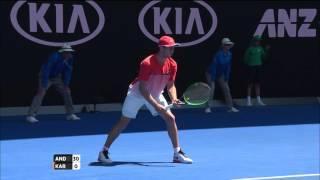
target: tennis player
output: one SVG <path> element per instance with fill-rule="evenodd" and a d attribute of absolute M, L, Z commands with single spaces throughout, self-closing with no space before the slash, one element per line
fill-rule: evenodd
<path fill-rule="evenodd" d="M 178 137 L 178 130 L 176 124 L 175 117 L 171 111 L 165 108 L 168 104 L 162 93 L 166 87 L 169 95 L 169 96 L 173 104 L 179 105 L 181 102 L 177 97 L 176 88 L 174 84 L 177 70 L 177 65 L 174 59 L 171 57 L 174 52 L 174 48 L 178 45 L 172 37 L 168 36 L 162 36 L 159 40 L 158 45 L 159 49 L 157 53 L 149 55 L 140 63 L 139 76 L 130 84 L 128 92 L 122 108 L 122 115 L 119 121 L 114 126 L 109 133 L 106 141 L 98 156 L 98 161 L 105 163 L 113 163 L 109 155 L 109 149 L 113 142 L 128 125 L 131 119 L 135 119 L 140 108 L 145 104 L 153 116 L 160 115 L 164 120 L 166 124 L 168 133 L 174 150 L 173 158 L 173 162 L 180 163 L 192 163 L 193 161 L 184 153 L 180 147 Z"/>
<path fill-rule="evenodd" d="M 207 80 L 208 82 L 211 86 L 211 100 L 214 96 L 215 85 L 215 81 L 218 81 L 223 92 L 225 97 L 226 102 L 229 108 L 228 112 L 238 112 L 240 111 L 233 106 L 232 98 L 230 90 L 228 83 L 230 75 L 232 59 L 232 54 L 230 50 L 233 47 L 234 43 L 228 38 L 223 38 L 222 40 L 222 44 L 221 49 L 216 52 L 208 69 L 206 73 Z M 206 113 L 211 113 L 211 106 L 209 101 L 205 110 Z"/>

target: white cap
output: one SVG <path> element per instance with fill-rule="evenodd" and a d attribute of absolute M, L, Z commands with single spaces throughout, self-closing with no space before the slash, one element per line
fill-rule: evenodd
<path fill-rule="evenodd" d="M 223 38 L 222 41 L 222 45 L 234 45 L 234 41 L 233 43 L 229 38 Z"/>
<path fill-rule="evenodd" d="M 65 44 L 57 51 L 61 53 L 62 52 L 74 52 L 74 51 L 70 45 L 66 44 Z"/>

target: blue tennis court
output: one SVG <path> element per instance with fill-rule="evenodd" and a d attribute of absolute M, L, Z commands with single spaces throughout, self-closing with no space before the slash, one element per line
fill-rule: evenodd
<path fill-rule="evenodd" d="M 216 108 L 213 114 L 205 114 L 202 109 L 184 109 L 176 110 L 181 145 L 185 152 L 194 160 L 194 164 L 180 164 L 172 163 L 172 148 L 163 122 L 158 118 L 154 118 L 146 111 L 142 111 L 137 119 L 132 122 L 128 128 L 113 145 L 110 151 L 114 164 L 106 165 L 97 162 L 97 155 L 106 137 L 103 132 L 107 132 L 120 114 L 119 112 L 104 112 L 89 114 L 80 114 L 83 120 L 76 122 L 70 122 L 65 120 L 63 115 L 48 115 L 38 116 L 42 120 L 37 124 L 26 124 L 22 116 L 8 117 L 1 118 L 1 180 L 39 179 L 43 180 L 52 179 L 160 179 L 214 179 L 218 180 L 237 179 L 306 179 L 316 180 L 320 178 L 320 146 L 320 108 L 319 104 L 308 105 L 274 106 L 247 108 L 242 106 L 240 113 L 226 113 L 224 108 Z M 76 171 L 66 170 L 52 170 L 53 154 L 81 154 L 81 169 Z"/>

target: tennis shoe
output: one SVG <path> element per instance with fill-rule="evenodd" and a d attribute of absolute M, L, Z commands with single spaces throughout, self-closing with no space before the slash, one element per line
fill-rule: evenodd
<path fill-rule="evenodd" d="M 263 106 L 267 105 L 266 104 L 260 100 L 257 101 L 258 105 Z"/>
<path fill-rule="evenodd" d="M 74 114 L 69 115 L 67 116 L 67 120 L 80 120 L 80 117 L 79 117 Z"/>
<path fill-rule="evenodd" d="M 109 152 L 107 151 L 100 151 L 98 157 L 98 161 L 104 163 L 108 163 L 108 164 L 112 163 L 112 161 L 109 156 Z"/>
<path fill-rule="evenodd" d="M 40 121 L 33 116 L 27 116 L 26 119 L 27 122 L 32 123 L 36 123 Z"/>
<path fill-rule="evenodd" d="M 239 110 L 234 107 L 233 107 L 229 109 L 228 112 L 239 112 Z"/>
<path fill-rule="evenodd" d="M 176 153 L 176 152 L 174 153 L 173 160 L 174 163 L 182 163 L 189 164 L 193 163 L 193 160 L 186 156 L 186 155 L 180 148 L 180 151 Z"/>
<path fill-rule="evenodd" d="M 205 113 L 211 113 L 211 109 L 212 108 L 208 107 L 205 109 Z"/>

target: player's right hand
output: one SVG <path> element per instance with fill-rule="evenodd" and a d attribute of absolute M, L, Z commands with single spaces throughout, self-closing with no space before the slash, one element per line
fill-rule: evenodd
<path fill-rule="evenodd" d="M 163 113 L 167 111 L 168 110 L 164 107 L 166 106 L 162 106 L 164 105 L 158 103 L 155 108 L 158 113 Z"/>
<path fill-rule="evenodd" d="M 169 111 L 168 110 L 166 107 L 161 104 L 158 104 L 156 109 L 160 116 L 165 119 L 168 120 L 168 119 L 172 119 L 173 114 Z"/>

